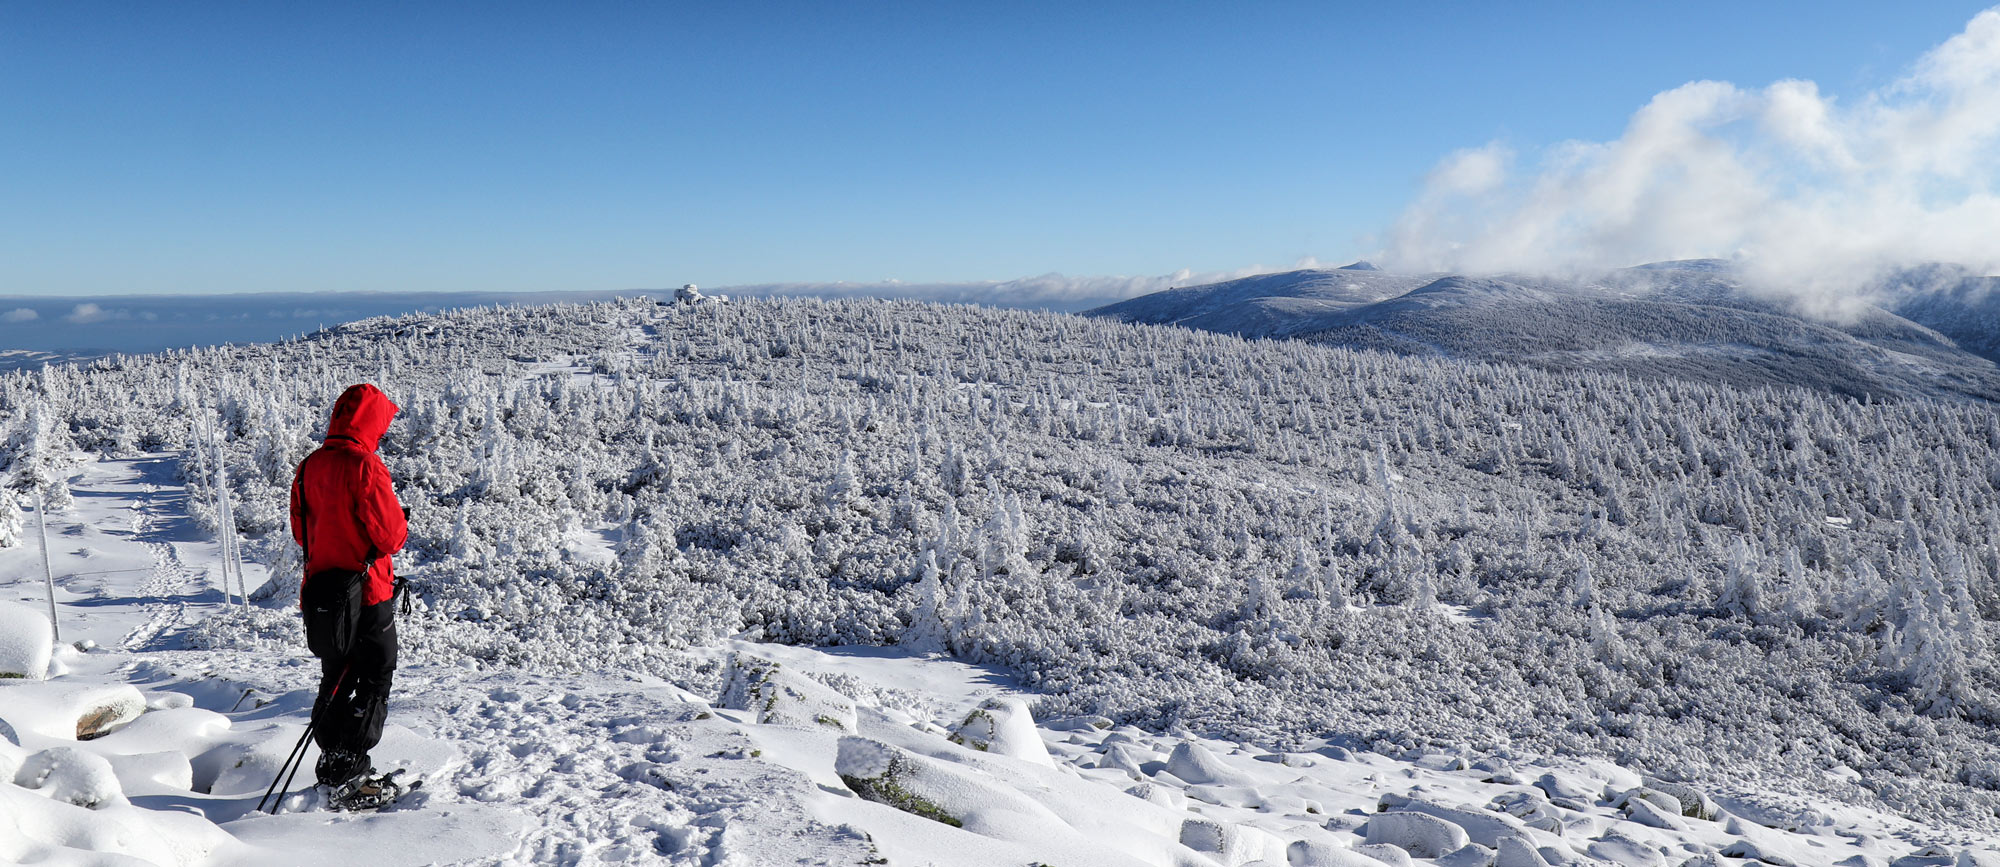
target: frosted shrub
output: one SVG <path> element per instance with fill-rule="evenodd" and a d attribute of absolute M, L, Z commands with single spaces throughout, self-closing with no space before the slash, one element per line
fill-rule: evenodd
<path fill-rule="evenodd" d="M 1276 745 L 1329 736 L 1510 751 L 1611 753 L 1696 779 L 1720 769 L 1786 766 L 1808 781 L 1836 762 L 1860 769 L 1878 804 L 1925 815 L 1992 816 L 1993 794 L 1965 786 L 1956 769 L 2000 763 L 1985 618 L 2000 616 L 2000 507 L 1990 408 L 1919 401 L 1861 404 L 1800 391 L 1758 390 L 1356 352 L 1033 313 L 893 302 L 785 300 L 681 308 L 640 302 L 475 310 L 346 324 L 296 342 L 173 352 L 95 370 L 61 366 L 0 377 L 7 472 L 23 468 L 32 407 L 45 406 L 47 442 L 113 450 L 119 437 L 181 452 L 192 502 L 209 500 L 218 476 L 209 432 L 218 432 L 247 555 L 275 570 L 267 605 L 295 601 L 296 550 L 285 527 L 285 462 L 309 447 L 342 385 L 373 378 L 406 408 L 381 449 L 416 517 L 402 569 L 417 578 L 419 612 L 404 634 L 410 658 L 558 669 L 615 667 L 686 677 L 670 650 L 747 630 L 773 642 L 904 644 L 1001 666 L 1044 694 L 1045 711 L 1214 733 Z M 191 639 L 206 646 L 276 641 L 284 630 L 217 623 Z M 1431 596 L 1472 616 L 1431 610 Z"/>

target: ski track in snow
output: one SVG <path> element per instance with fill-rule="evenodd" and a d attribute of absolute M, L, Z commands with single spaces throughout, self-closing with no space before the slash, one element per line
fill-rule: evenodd
<path fill-rule="evenodd" d="M 122 648 L 138 651 L 160 649 L 172 643 L 172 633 L 188 623 L 189 598 L 200 599 L 210 590 L 208 573 L 183 564 L 175 547 L 166 542 L 148 542 L 147 546 L 153 555 L 155 566 L 140 590 L 144 597 L 153 600 L 146 603 L 147 620 L 121 641 Z"/>
<path fill-rule="evenodd" d="M 189 520 L 182 512 L 187 496 L 183 489 L 168 489 L 149 479 L 137 483 L 137 494 L 129 511 L 130 537 L 143 543 L 151 557 L 152 569 L 137 589 L 145 614 L 145 621 L 119 641 L 122 648 L 135 651 L 168 649 L 176 644 L 175 632 L 200 618 L 190 614 L 190 606 L 199 606 L 209 610 L 222 601 L 223 593 L 215 587 L 214 574 L 208 567 L 186 564 L 177 543 L 171 540 L 172 528 Z M 124 486 L 109 485 L 102 493 L 114 493 Z"/>
<path fill-rule="evenodd" d="M 585 864 L 665 858 L 669 863 L 697 865 L 856 864 L 867 857 L 862 842 L 814 825 L 800 806 L 809 784 L 785 768 L 745 760 L 752 748 L 748 740 L 696 698 L 674 688 L 500 674 L 440 692 L 421 690 L 397 711 L 436 726 L 436 736 L 466 746 L 466 763 L 448 779 L 425 785 L 445 795 L 485 803 L 511 803 L 537 818 L 516 853 L 489 863 Z"/>
<path fill-rule="evenodd" d="M 469 808 L 496 808 L 522 816 L 520 837 L 492 847 L 507 854 L 479 855 L 454 863 L 500 865 L 650 863 L 711 867 L 860 864 L 872 856 L 863 835 L 818 823 L 804 809 L 813 784 L 788 767 L 748 759 L 754 748 L 746 735 L 696 696 L 660 681 L 637 682 L 617 675 L 553 676 L 416 664 L 398 670 L 387 736 L 376 757 L 383 768 L 413 765 L 428 772 L 424 785 L 408 802 L 380 815 L 397 819 L 367 845 L 391 846 L 432 826 L 451 833 L 450 817 Z M 184 649 L 183 630 L 229 607 L 215 581 L 220 569 L 219 546 L 198 534 L 185 513 L 186 492 L 159 479 L 167 458 L 98 462 L 73 481 L 78 507 L 49 516 L 67 639 L 116 624 L 123 636 L 93 654 L 67 654 L 74 680 L 137 684 L 161 707 L 197 706 L 224 716 L 231 737 L 289 748 L 304 724 L 318 670 L 301 646 L 288 656 Z M 309 848 L 322 838 L 279 817 L 242 817 L 250 802 L 231 799 L 213 803 L 192 791 L 186 797 L 261 850 L 292 845 Z M 24 601 L 40 589 L 39 550 L 12 548 L 2 581 Z M 218 852 L 194 863 L 232 864 L 258 860 L 238 852 Z M 300 783 L 281 811 L 310 806 Z M 412 854 L 385 863 L 434 863 L 426 855 Z M 318 750 L 309 747 L 301 764 L 308 779 Z M 165 863 L 179 863 L 171 845 L 155 853 Z M 90 547 L 66 546 L 62 539 L 88 539 Z"/>

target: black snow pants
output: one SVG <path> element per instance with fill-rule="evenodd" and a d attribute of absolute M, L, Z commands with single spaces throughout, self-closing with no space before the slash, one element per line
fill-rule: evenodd
<path fill-rule="evenodd" d="M 387 700 L 396 666 L 398 645 L 395 623 L 396 599 L 392 598 L 379 604 L 360 606 L 351 646 L 346 654 L 322 656 L 322 677 L 313 712 L 314 740 L 326 758 L 341 757 L 325 770 L 338 778 L 369 769 L 367 753 L 380 742 L 386 718 Z"/>

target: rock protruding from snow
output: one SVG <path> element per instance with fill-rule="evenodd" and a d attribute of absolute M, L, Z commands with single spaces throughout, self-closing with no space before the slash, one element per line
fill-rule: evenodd
<path fill-rule="evenodd" d="M 1138 756 L 1133 747 L 1125 744 L 1113 744 L 1105 752 L 1102 758 L 1098 760 L 1096 767 L 1103 768 L 1117 769 L 1136 779 L 1145 779 L 1146 775 L 1142 766 L 1148 759 Z"/>
<path fill-rule="evenodd" d="M 1775 867 L 1795 867 L 1796 862 L 1779 854 L 1767 851 L 1752 840 L 1746 839 L 1739 839 L 1720 850 L 1718 854 L 1724 857 L 1739 859 L 1771 865 Z M 1944 861 L 1949 864 L 1955 859 Z M 1944 857 L 1951 858 L 1947 852 Z"/>
<path fill-rule="evenodd" d="M 51 623 L 45 615 L 25 605 L 7 601 L 0 601 L 0 679 L 42 679 L 47 675 L 54 638 Z"/>
<path fill-rule="evenodd" d="M 1638 798 L 1633 798 L 1627 802 L 1624 809 L 1628 818 L 1639 824 L 1664 830 L 1679 831 L 1688 831 L 1686 824 L 1676 814 L 1660 807 L 1650 800 Z"/>
<path fill-rule="evenodd" d="M 846 736 L 838 741 L 835 769 L 844 785 L 863 798 L 945 824 L 1001 839 L 1018 839 L 1029 835 L 1032 829 L 1068 829 L 1067 824 L 1047 808 L 989 776 L 869 738 Z"/>
<path fill-rule="evenodd" d="M 1500 839 L 1493 867 L 1551 867 L 1548 861 L 1542 857 L 1530 838 L 1522 836 L 1511 836 Z"/>
<path fill-rule="evenodd" d="M 1386 867 L 1386 862 L 1355 851 L 1320 841 L 1299 840 L 1289 844 L 1286 863 L 1293 867 Z"/>
<path fill-rule="evenodd" d="M 1646 782 L 1646 787 L 1672 797 L 1679 802 L 1679 815 L 1706 821 L 1714 821 L 1720 813 L 1720 808 L 1704 794 L 1689 786 L 1649 778 Z"/>
<path fill-rule="evenodd" d="M 1470 843 L 1470 838 L 1464 829 L 1454 823 L 1425 813 L 1409 812 L 1379 813 L 1369 819 L 1365 827 L 1365 839 L 1368 844 L 1386 844 L 1395 846 L 1418 858 L 1438 858 L 1461 849 Z"/>
<path fill-rule="evenodd" d="M 1054 767 L 1054 763 L 1038 732 L 1030 710 L 1022 698 L 1011 696 L 986 700 L 969 714 L 953 731 L 950 741 L 987 753 L 1007 756 L 1047 767 Z"/>
<path fill-rule="evenodd" d="M 54 681 L 0 681 L 0 716 L 17 730 L 59 740 L 88 740 L 108 733 L 140 716 L 146 710 L 146 703 L 140 691 L 127 684 L 95 684 Z"/>
<path fill-rule="evenodd" d="M 1522 823 L 1510 816 L 1499 812 L 1467 810 L 1443 805 L 1422 799 L 1411 799 L 1393 809 L 1398 812 L 1424 813 L 1449 822 L 1463 830 L 1472 842 L 1490 849 L 1498 847 L 1501 840 L 1508 837 L 1525 835 Z"/>
<path fill-rule="evenodd" d="M 709 296 L 701 292 L 695 284 L 690 283 L 685 285 L 676 291 L 675 298 L 676 302 L 682 305 L 694 305 L 720 303 L 728 302 L 728 295 L 721 295 Z"/>
<path fill-rule="evenodd" d="M 1552 799 L 1560 799 L 1587 804 L 1596 800 L 1601 793 L 1601 784 L 1597 787 L 1576 779 L 1551 773 L 1545 773 L 1533 783 Z"/>
<path fill-rule="evenodd" d="M 29 755 L 13 775 L 15 785 L 36 791 L 53 800 L 93 809 L 103 805 L 121 803 L 124 799 L 122 787 L 109 761 L 101 756 L 71 747 L 55 747 Z"/>
<path fill-rule="evenodd" d="M 1191 741 L 1183 741 L 1175 747 L 1168 760 L 1165 770 L 1179 780 L 1195 785 L 1250 786 L 1255 783 L 1248 776 L 1228 767 L 1226 763 L 1202 746 Z"/>
<path fill-rule="evenodd" d="M 1612 799 L 1612 805 L 1630 815 L 1637 813 L 1649 815 L 1641 804 L 1648 805 L 1669 816 L 1677 817 L 1684 814 L 1684 800 L 1678 795 L 1647 785 L 1633 788 L 1618 795 Z M 1662 825 L 1645 822 L 1656 827 L 1671 827 L 1666 825 Z"/>
<path fill-rule="evenodd" d="M 1586 853 L 1592 857 L 1615 864 L 1637 867 L 1661 867 L 1665 862 L 1658 849 L 1613 829 L 1587 845 Z"/>
<path fill-rule="evenodd" d="M 731 654 L 719 702 L 722 707 L 751 712 L 756 723 L 802 727 L 826 727 L 849 733 L 857 731 L 858 713 L 854 702 L 831 688 L 808 677 L 786 670 L 777 662 L 743 654 Z"/>
<path fill-rule="evenodd" d="M 1239 824 L 1211 819 L 1187 819 L 1182 824 L 1179 835 L 1180 844 L 1227 867 L 1234 867 L 1260 861 L 1284 861 L 1287 857 L 1284 842 L 1264 831 Z"/>
<path fill-rule="evenodd" d="M 1434 863 L 1442 867 L 1493 867 L 1494 855 L 1492 850 L 1474 843 L 1470 844 L 1436 859 Z"/>
<path fill-rule="evenodd" d="M 1409 852 L 1392 844 L 1365 844 L 1355 847 L 1355 852 L 1364 856 L 1372 858 L 1390 867 L 1415 867 Z"/>

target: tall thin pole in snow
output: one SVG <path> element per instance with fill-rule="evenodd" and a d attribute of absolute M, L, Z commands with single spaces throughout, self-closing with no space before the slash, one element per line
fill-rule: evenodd
<path fill-rule="evenodd" d="M 228 516 L 228 497 L 221 492 L 228 490 L 228 479 L 222 475 L 222 432 L 216 432 L 210 441 L 212 445 L 207 453 L 216 463 L 216 471 L 208 479 L 213 490 L 208 497 L 208 504 L 216 513 L 216 545 L 222 558 L 222 602 L 230 602 L 230 520 Z"/>
<path fill-rule="evenodd" d="M 223 559 L 223 586 L 226 602 L 231 594 L 230 587 L 233 570 L 240 603 L 247 606 L 247 592 L 244 592 L 239 548 L 229 491 L 223 444 L 218 435 L 215 452 L 217 465 L 216 484 L 217 512 Z"/>
<path fill-rule="evenodd" d="M 50 616 L 54 638 L 60 643 L 61 638 L 56 603 L 56 589 L 53 582 L 52 567 L 46 530 L 46 512 L 41 485 L 35 485 L 36 501 L 35 505 L 41 542 L 41 550 L 44 566 L 46 586 L 48 593 Z"/>

